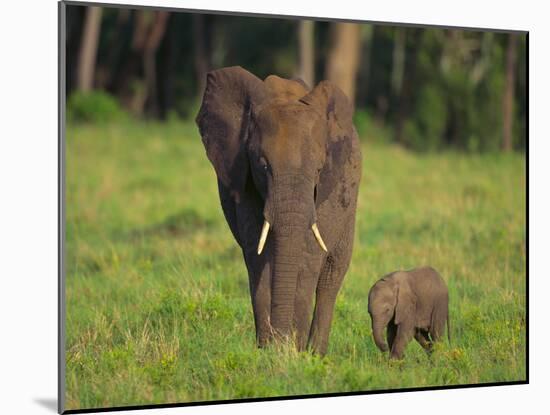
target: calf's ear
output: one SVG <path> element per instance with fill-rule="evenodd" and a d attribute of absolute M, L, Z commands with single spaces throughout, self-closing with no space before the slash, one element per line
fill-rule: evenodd
<path fill-rule="evenodd" d="M 409 284 L 401 282 L 401 283 L 396 284 L 396 293 L 397 299 L 395 311 L 395 324 L 398 325 L 413 320 L 416 312 L 416 298 L 409 285 Z"/>

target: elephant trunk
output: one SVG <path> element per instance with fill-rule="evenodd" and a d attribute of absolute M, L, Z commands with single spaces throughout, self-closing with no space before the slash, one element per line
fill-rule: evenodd
<path fill-rule="evenodd" d="M 275 250 L 274 273 L 272 280 L 271 324 L 276 334 L 285 337 L 290 335 L 294 313 L 294 308 L 298 277 L 302 260 L 301 255 L 301 250 L 297 249 L 297 245 L 304 239 L 297 236 L 289 236 L 277 235 L 275 238 Z M 299 233 L 302 229 L 290 227 L 286 230 L 294 233 Z"/>
<path fill-rule="evenodd" d="M 311 227 L 314 221 L 315 213 L 313 198 L 309 199 L 303 197 L 308 194 L 313 195 L 313 185 L 297 176 L 288 176 L 286 177 L 278 177 L 274 194 L 274 199 L 271 199 L 269 215 L 273 218 L 273 241 L 274 245 L 273 272 L 271 282 L 271 325 L 276 335 L 283 337 L 290 336 L 292 329 L 298 279 L 304 262 L 305 245 L 307 232 L 311 232 Z"/>
<path fill-rule="evenodd" d="M 373 322 L 372 327 L 373 331 L 373 335 L 375 342 L 376 346 L 383 352 L 389 351 L 388 350 L 388 346 L 384 338 L 384 329 L 386 326 L 383 321 L 380 321 L 374 318 L 373 317 Z"/>

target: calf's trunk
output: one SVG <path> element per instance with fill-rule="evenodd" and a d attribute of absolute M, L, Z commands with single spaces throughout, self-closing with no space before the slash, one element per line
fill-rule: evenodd
<path fill-rule="evenodd" d="M 388 351 L 388 346 L 384 338 L 384 330 L 387 326 L 382 322 L 381 322 L 374 320 L 372 326 L 373 331 L 373 335 L 375 342 L 376 346 L 382 351 L 384 352 Z"/>

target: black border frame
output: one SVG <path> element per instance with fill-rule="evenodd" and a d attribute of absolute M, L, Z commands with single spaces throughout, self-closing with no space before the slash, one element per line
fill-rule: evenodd
<path fill-rule="evenodd" d="M 72 414 L 170 408 L 258 402 L 350 396 L 432 391 L 502 386 L 529 385 L 529 220 L 529 85 L 529 31 L 473 27 L 450 26 L 433 24 L 407 23 L 307 16 L 285 15 L 204 9 L 193 9 L 172 7 L 61 0 L 58 4 L 58 398 L 58 414 Z M 449 28 L 471 31 L 524 34 L 526 38 L 526 149 L 526 307 L 526 375 L 525 380 L 451 385 L 443 385 L 362 391 L 249 398 L 137 405 L 76 409 L 65 410 L 65 319 L 66 315 L 65 302 L 65 145 L 66 107 L 66 6 L 93 6 L 122 9 L 149 10 L 161 10 L 177 12 L 268 18 L 276 18 L 294 20 L 312 20 L 326 22 L 343 22 L 389 26 L 450 29 Z"/>

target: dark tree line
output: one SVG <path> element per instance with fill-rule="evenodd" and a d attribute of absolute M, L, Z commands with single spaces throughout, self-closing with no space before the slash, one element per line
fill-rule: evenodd
<path fill-rule="evenodd" d="M 210 69 L 238 64 L 262 78 L 273 73 L 285 77 L 300 77 L 311 85 L 323 79 L 329 79 L 338 84 L 356 105 L 356 117 L 364 119 L 361 125 L 377 124 L 388 127 L 395 142 L 420 150 L 440 149 L 450 147 L 472 151 L 486 151 L 524 149 L 526 144 L 526 35 L 430 28 L 426 29 L 377 25 L 215 15 L 142 10 L 69 6 L 67 10 L 67 90 L 69 95 L 76 91 L 85 94 L 92 90 L 103 90 L 113 96 L 125 110 L 137 116 L 163 119 L 174 114 L 180 117 L 192 117 L 204 88 L 205 74 Z"/>

